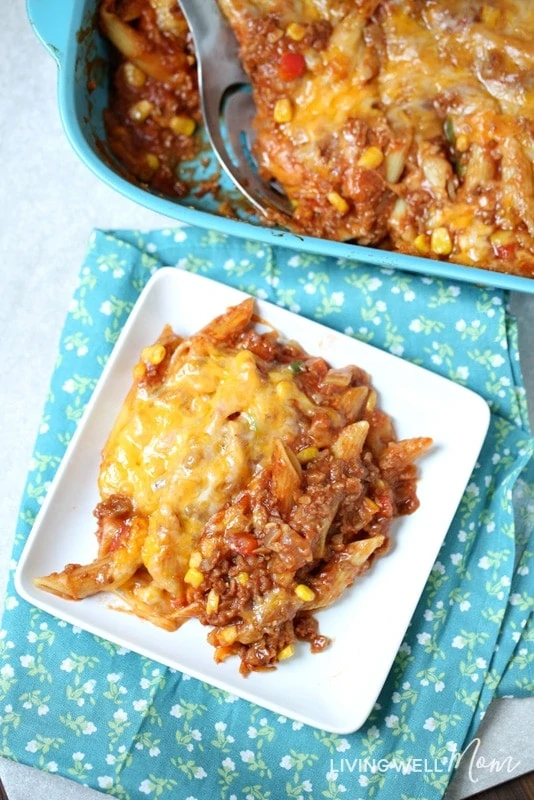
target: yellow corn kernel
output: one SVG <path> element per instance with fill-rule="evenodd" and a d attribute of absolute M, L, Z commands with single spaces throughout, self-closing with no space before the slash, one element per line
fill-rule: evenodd
<path fill-rule="evenodd" d="M 293 110 L 290 99 L 286 98 L 280 98 L 276 103 L 274 108 L 273 115 L 275 122 L 280 123 L 285 123 L 290 122 L 293 116 Z"/>
<path fill-rule="evenodd" d="M 461 153 L 463 153 L 467 151 L 469 147 L 469 140 L 466 134 L 461 134 L 457 136 L 455 144 L 456 150 Z"/>
<path fill-rule="evenodd" d="M 169 122 L 169 126 L 175 135 L 179 135 L 192 136 L 196 128 L 196 124 L 194 120 L 187 116 L 173 116 Z"/>
<path fill-rule="evenodd" d="M 152 111 L 154 107 L 152 103 L 146 100 L 141 100 L 130 107 L 129 112 L 130 118 L 136 122 L 142 122 L 146 120 Z"/>
<path fill-rule="evenodd" d="M 237 637 L 238 633 L 236 625 L 228 625 L 220 630 L 218 633 L 218 640 L 223 644 L 229 645 L 234 643 Z"/>
<path fill-rule="evenodd" d="M 220 599 L 218 594 L 212 588 L 208 594 L 206 605 L 206 611 L 207 615 L 217 613 L 219 605 L 219 601 Z"/>
<path fill-rule="evenodd" d="M 248 584 L 249 580 L 249 575 L 247 572 L 243 571 L 236 576 L 237 581 L 242 585 L 244 586 Z"/>
<path fill-rule="evenodd" d="M 154 365 L 160 364 L 164 359 L 166 355 L 166 347 L 160 344 L 143 348 L 142 355 L 143 361 L 148 362 Z"/>
<path fill-rule="evenodd" d="M 347 202 L 341 195 L 334 191 L 327 193 L 327 198 L 331 205 L 341 214 L 345 214 L 349 211 L 349 206 Z"/>
<path fill-rule="evenodd" d="M 305 464 L 317 457 L 319 453 L 319 449 L 314 446 L 309 446 L 300 451 L 296 454 L 298 460 L 301 464 Z"/>
<path fill-rule="evenodd" d="M 371 146 L 366 149 L 358 160 L 357 165 L 369 169 L 374 169 L 380 166 L 384 160 L 384 154 L 377 146 Z"/>
<path fill-rule="evenodd" d="M 295 22 L 288 25 L 285 32 L 288 37 L 294 41 L 301 41 L 305 37 L 307 30 L 306 26 Z"/>
<path fill-rule="evenodd" d="M 146 365 L 142 362 L 138 362 L 133 369 L 133 376 L 135 380 L 141 380 L 145 377 L 146 373 Z"/>
<path fill-rule="evenodd" d="M 515 240 L 513 235 L 510 231 L 504 230 L 497 230 L 491 234 L 490 239 L 491 244 L 497 247 L 502 247 L 514 243 Z"/>
<path fill-rule="evenodd" d="M 413 243 L 418 252 L 422 254 L 428 254 L 430 251 L 430 240 L 427 234 L 422 233 L 415 238 Z"/>
<path fill-rule="evenodd" d="M 484 5 L 482 8 L 481 17 L 482 21 L 487 25 L 491 27 L 495 27 L 499 20 L 500 14 L 500 9 L 488 5 Z"/>
<path fill-rule="evenodd" d="M 130 62 L 126 62 L 123 67 L 126 80 L 129 85 L 136 88 L 142 87 L 146 81 L 146 74 L 138 67 Z"/>
<path fill-rule="evenodd" d="M 295 652 L 295 648 L 294 644 L 289 644 L 281 650 L 278 654 L 278 660 L 280 661 L 285 660 L 293 656 Z"/>
<path fill-rule="evenodd" d="M 193 568 L 198 568 L 202 561 L 202 555 L 200 551 L 193 551 L 190 556 L 189 561 L 189 566 Z"/>
<path fill-rule="evenodd" d="M 448 229 L 445 227 L 438 227 L 432 231 L 430 244 L 432 252 L 439 255 L 449 255 L 452 251 L 452 241 Z"/>
<path fill-rule="evenodd" d="M 146 160 L 147 164 L 150 168 L 151 169 L 155 171 L 159 168 L 160 164 L 159 158 L 155 155 L 150 153 L 146 155 Z"/>
<path fill-rule="evenodd" d="M 370 498 L 366 496 L 362 502 L 362 504 L 370 513 L 374 514 L 379 510 L 379 506 Z"/>
<path fill-rule="evenodd" d="M 276 393 L 279 398 L 283 400 L 287 400 L 291 399 L 294 395 L 294 389 L 293 385 L 290 381 L 286 380 L 282 380 L 277 383 L 276 388 Z"/>
<path fill-rule="evenodd" d="M 194 588 L 198 588 L 204 579 L 204 575 L 196 568 L 190 567 L 187 571 L 184 577 L 184 582 L 189 584 L 193 586 Z"/>
<path fill-rule="evenodd" d="M 295 589 L 295 593 L 299 599 L 300 599 L 304 602 L 310 602 L 314 600 L 315 594 L 313 590 L 304 584 L 298 584 Z"/>

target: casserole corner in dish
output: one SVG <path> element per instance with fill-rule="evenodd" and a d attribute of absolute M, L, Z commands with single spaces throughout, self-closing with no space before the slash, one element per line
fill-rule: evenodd
<path fill-rule="evenodd" d="M 239 208 L 237 219 L 220 215 L 237 196 L 224 176 L 219 180 L 219 190 L 210 195 L 216 168 L 213 156 L 204 150 L 184 166 L 187 174 L 200 189 L 174 199 L 161 195 L 157 185 L 133 184 L 108 149 L 102 116 L 110 106 L 110 49 L 98 30 L 96 0 L 74 1 L 70 20 L 58 20 L 57 0 L 27 1 L 31 22 L 60 64 L 59 94 L 62 117 L 69 139 L 86 164 L 103 180 L 133 200 L 173 218 L 226 233 L 334 257 L 529 292 L 533 291 L 531 251 L 532 207 L 532 89 L 527 77 L 533 72 L 527 34 L 533 13 L 515 0 L 481 3 L 410 2 L 408 9 L 394 0 L 361 4 L 347 13 L 346 2 L 327 8 L 323 28 L 318 24 L 316 2 L 303 5 L 298 19 L 292 3 L 226 1 L 222 3 L 241 42 L 244 62 L 254 80 L 260 123 L 258 138 L 261 168 L 280 180 L 296 204 L 296 233 L 267 226 Z M 297 56 L 303 47 L 307 73 L 295 82 L 284 82 L 285 96 L 261 64 L 277 64 L 283 49 Z M 368 60 L 369 79 L 356 89 L 347 67 L 347 57 Z M 283 134 L 299 123 L 301 130 L 313 131 L 314 147 L 294 147 L 295 137 Z M 260 63 L 256 53 L 258 32 L 252 33 L 251 12 L 258 30 L 275 25 L 276 31 L 265 29 L 264 44 L 270 57 Z M 339 136 L 325 140 L 317 133 L 331 116 L 342 117 Z M 288 101 L 294 117 L 280 121 L 273 114 L 281 98 Z M 493 271 L 508 259 L 508 268 L 523 273 L 514 275 Z M 387 69 L 373 62 L 373 56 L 387 54 Z M 322 67 L 315 69 L 309 50 L 320 54 Z M 434 203 L 425 202 L 423 196 L 430 185 Z M 324 177 L 334 171 L 338 177 L 334 186 Z M 470 266 L 459 266 L 448 260 L 448 256 Z M 361 244 L 332 240 L 354 238 Z M 350 118 L 358 105 L 360 118 Z M 310 149 L 312 165 L 306 161 Z"/>

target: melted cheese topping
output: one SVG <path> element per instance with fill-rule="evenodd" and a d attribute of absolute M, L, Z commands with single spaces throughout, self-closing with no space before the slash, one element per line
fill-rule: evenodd
<path fill-rule="evenodd" d="M 164 382 L 152 390 L 135 386 L 127 399 L 104 450 L 99 482 L 100 493 L 104 500 L 117 493 L 132 498 L 136 512 L 160 518 L 161 528 L 167 532 L 173 525 L 180 530 L 182 552 L 191 552 L 208 518 L 243 489 L 260 466 L 271 458 L 274 440 L 278 438 L 290 444 L 317 408 L 299 389 L 289 368 L 279 365 L 267 372 L 259 369 L 255 356 L 248 350 L 228 351 L 203 342 L 201 354 L 190 354 L 185 360 L 181 354 L 171 361 Z"/>
<path fill-rule="evenodd" d="M 379 99 L 377 87 L 368 81 L 370 66 L 366 69 L 366 63 L 369 59 L 368 49 L 363 39 L 364 23 L 358 11 L 347 14 L 334 29 L 327 48 L 321 54 L 317 65 L 305 75 L 294 93 L 294 116 L 288 128 L 293 139 L 302 142 L 304 130 L 309 142 L 317 142 L 342 129 L 349 119 L 362 116 L 368 117 L 373 115 L 373 106 Z"/>
<path fill-rule="evenodd" d="M 382 98 L 386 104 L 411 102 L 422 103 L 444 91 L 454 91 L 463 94 L 468 102 L 476 107 L 479 103 L 513 117 L 523 114 L 533 115 L 534 107 L 534 87 L 524 73 L 532 69 L 534 53 L 530 40 L 534 31 L 534 6 L 514 0 L 505 0 L 483 7 L 481 21 L 463 21 L 462 10 L 468 11 L 466 1 L 446 2 L 430 2 L 419 19 L 411 18 L 401 4 L 393 3 L 382 24 L 386 43 L 387 60 L 381 71 Z M 517 24 L 522 19 L 522 30 Z"/>
<path fill-rule="evenodd" d="M 318 18 L 329 19 L 334 26 L 327 48 L 316 56 L 301 81 L 287 87 L 293 96 L 295 112 L 287 131 L 296 144 L 318 141 L 342 129 L 351 118 L 371 119 L 377 116 L 377 109 L 396 105 L 411 106 L 415 116 L 426 117 L 429 101 L 441 92 L 458 90 L 475 106 L 483 105 L 510 115 L 534 115 L 534 83 L 522 78 L 534 68 L 534 53 L 530 40 L 534 31 L 534 6 L 515 0 L 500 0 L 491 24 L 482 21 L 465 23 L 462 18 L 462 8 L 467 8 L 466 0 L 434 0 L 419 16 L 409 3 L 391 1 L 382 4 L 380 24 L 385 57 L 377 69 L 373 46 L 364 38 L 364 30 L 369 21 L 361 9 L 337 3 L 323 3 L 321 11 L 318 3 L 251 3 L 266 12 L 265 5 L 276 5 L 282 19 L 294 18 L 309 23 Z M 497 76 L 490 75 L 491 63 L 495 53 L 499 54 L 500 62 Z M 428 138 L 437 132 L 431 127 Z"/>

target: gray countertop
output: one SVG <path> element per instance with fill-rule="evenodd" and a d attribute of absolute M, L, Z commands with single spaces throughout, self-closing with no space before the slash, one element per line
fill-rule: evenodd
<path fill-rule="evenodd" d="M 166 226 L 169 220 L 136 206 L 99 182 L 79 161 L 66 141 L 59 121 L 56 99 L 56 65 L 33 36 L 22 3 L 5 3 L 0 30 L 0 49 L 10 55 L 3 59 L 0 87 L 0 151 L 2 167 L 0 240 L 2 259 L 0 266 L 0 351 L 3 370 L 0 394 L 0 448 L 6 465 L 0 508 L 0 598 L 4 590 L 17 513 L 34 440 L 54 362 L 61 329 L 91 228 L 147 228 Z M 502 759 L 510 755 L 522 761 L 513 774 L 534 769 L 534 745 L 529 752 L 525 741 L 534 741 L 534 698 L 526 700 L 506 700 L 493 702 L 480 730 L 481 748 L 487 759 Z M 103 796 L 66 780 L 0 759 L 0 773 L 11 800 L 50 796 L 57 800 L 89 799 Z M 534 315 L 534 296 L 513 296 L 513 308 L 519 319 L 521 359 L 532 413 L 534 406 L 534 350 L 531 346 Z M 456 800 L 513 776 L 489 770 L 470 772 L 463 767 L 449 793 L 449 800 Z"/>

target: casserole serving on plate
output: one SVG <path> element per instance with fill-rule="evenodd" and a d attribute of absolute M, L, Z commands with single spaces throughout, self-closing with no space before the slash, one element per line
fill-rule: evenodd
<path fill-rule="evenodd" d="M 385 680 L 467 484 L 489 426 L 489 407 L 482 397 L 468 389 L 405 360 L 264 301 L 257 302 L 258 315 L 283 336 L 299 341 L 303 348 L 339 369 L 352 362 L 371 375 L 379 393 L 379 404 L 386 414 L 393 413 L 396 433 L 404 441 L 425 432 L 435 443 L 422 462 L 416 492 L 421 505 L 416 512 L 396 520 L 391 529 L 392 551 L 372 564 L 372 569 L 335 603 L 320 611 L 320 627 L 333 643 L 318 655 L 299 642 L 293 657 L 285 659 L 275 673 L 254 670 L 244 680 L 233 658 L 216 663 L 204 629 L 195 618 L 171 632 L 133 613 L 124 613 L 116 596 L 101 591 L 77 602 L 37 588 L 35 579 L 70 564 L 91 563 L 98 549 L 93 512 L 100 498 L 97 484 L 101 461 L 100 446 L 105 443 L 132 382 L 132 368 L 147 342 L 160 336 L 162 321 L 166 319 L 179 336 L 189 336 L 214 318 L 223 307 L 244 301 L 245 293 L 181 269 L 166 268 L 156 271 L 129 316 L 43 504 L 17 568 L 16 587 L 23 598 L 50 613 L 95 634 L 284 715 L 333 732 L 348 733 L 358 728 L 367 718 Z M 160 425 L 163 442 L 167 427 Z M 196 568 L 203 572 L 207 562 Z M 236 392 L 226 394 L 236 400 Z"/>
<path fill-rule="evenodd" d="M 109 151 L 103 123 L 103 114 L 110 104 L 110 49 L 99 33 L 96 0 L 79 0 L 73 4 L 70 19 L 66 19 L 56 0 L 28 0 L 29 15 L 35 30 L 55 56 L 60 66 L 59 93 L 61 116 L 70 141 L 85 163 L 101 178 L 131 199 L 172 218 L 225 233 L 345 259 L 352 262 L 369 263 L 528 292 L 533 290 L 533 279 L 482 269 L 463 266 L 402 253 L 304 235 L 264 225 L 262 221 L 245 211 L 240 211 L 239 218 L 229 219 L 220 214 L 227 203 L 235 206 L 236 194 L 223 177 L 220 181 L 220 189 L 215 197 L 208 193 L 192 191 L 183 197 L 172 199 L 162 196 L 146 184 L 136 185 L 126 176 L 125 170 Z M 196 158 L 185 165 L 195 184 L 210 181 L 216 171 L 213 156 L 203 150 Z M 501 173 L 501 184 L 508 188 L 510 203 L 522 193 L 513 189 L 513 177 L 519 166 L 515 157 L 510 159 L 511 177 L 508 182 L 504 155 L 495 160 Z M 437 254 L 448 255 L 444 250 L 435 250 L 432 238 L 415 236 L 416 248 L 405 247 L 403 243 L 395 243 L 395 247 L 413 252 L 430 250 Z M 446 232 L 448 221 L 437 221 L 432 214 L 432 225 L 425 225 L 429 230 L 436 223 L 438 232 Z M 465 228 L 467 238 L 475 235 L 474 226 L 467 220 Z M 457 149 L 462 153 L 464 142 L 460 132 L 456 138 Z M 492 254 L 507 244 L 500 241 L 490 248 Z M 392 145 L 385 142 L 386 164 L 378 170 L 387 170 L 387 155 Z M 300 197 L 295 217 L 305 205 L 305 198 Z M 413 203 L 414 221 L 418 218 L 418 205 Z M 496 37 L 492 52 L 498 53 L 499 43 Z M 510 232 L 505 220 L 504 235 Z M 477 263 L 489 263 L 489 257 Z M 492 75 L 483 77 L 487 84 Z M 525 135 L 530 137 L 528 124 Z M 476 29 L 478 18 L 472 22 Z M 493 40 L 490 34 L 484 41 Z M 406 62 L 404 70 L 410 69 Z"/>

